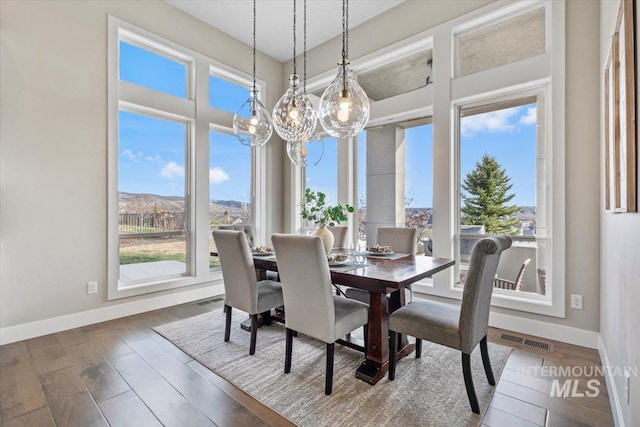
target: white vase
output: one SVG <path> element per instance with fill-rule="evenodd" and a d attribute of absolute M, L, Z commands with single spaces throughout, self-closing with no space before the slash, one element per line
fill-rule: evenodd
<path fill-rule="evenodd" d="M 319 236 L 322 240 L 324 248 L 326 253 L 329 253 L 333 247 L 334 241 L 334 237 L 332 233 L 326 226 L 322 226 L 315 230 L 314 235 Z"/>

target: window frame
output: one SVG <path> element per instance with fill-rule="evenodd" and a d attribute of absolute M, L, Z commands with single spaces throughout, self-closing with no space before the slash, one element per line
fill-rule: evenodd
<path fill-rule="evenodd" d="M 251 87 L 252 76 L 112 16 L 108 16 L 108 63 L 107 130 L 108 134 L 107 243 L 107 298 L 110 300 L 212 282 L 221 282 L 222 275 L 219 269 L 209 270 L 209 130 L 214 130 L 232 134 L 233 114 L 209 106 L 209 76 L 213 70 L 224 74 L 224 78 Z M 119 280 L 118 185 L 118 167 L 119 155 L 118 114 L 121 109 L 154 117 L 187 123 L 187 152 L 185 158 L 185 204 L 189 226 L 187 241 L 187 275 L 178 277 L 160 277 L 130 286 L 120 286 Z M 119 44 L 121 40 L 188 65 L 186 98 L 177 97 L 119 79 Z M 265 242 L 266 148 L 252 148 L 251 169 L 252 224 L 255 229 L 256 242 Z M 266 98 L 266 83 L 261 80 L 255 80 L 262 99 Z"/>
<path fill-rule="evenodd" d="M 558 317 L 565 317 L 565 111 L 565 3 L 548 0 L 535 0 L 508 4 L 498 2 L 486 6 L 354 60 L 350 63 L 355 73 L 366 71 L 428 48 L 433 49 L 433 85 L 387 99 L 371 103 L 371 116 L 366 128 L 428 116 L 433 117 L 433 141 L 447 141 L 433 145 L 433 185 L 434 225 L 434 256 L 454 258 L 454 240 L 457 224 L 456 214 L 459 201 L 457 179 L 457 142 L 456 107 L 464 104 L 546 87 L 544 106 L 547 154 L 549 221 L 553 231 L 551 269 L 548 275 L 550 293 L 543 298 L 522 298 L 494 293 L 491 306 L 500 307 Z M 455 78 L 455 39 L 457 34 L 489 26 L 541 8 L 545 8 L 545 52 L 533 57 Z M 340 202 L 345 203 L 347 199 L 357 208 L 358 195 L 357 180 L 357 145 L 354 137 L 352 143 L 339 142 L 339 176 L 346 176 L 347 180 L 339 179 L 339 194 L 347 194 Z M 433 280 L 417 282 L 412 288 L 416 292 L 457 300 L 462 299 L 462 289 L 454 286 L 454 273 L 452 269 L 434 275 Z M 292 196 L 292 225 L 300 214 L 295 208 L 300 202 L 300 168 L 291 167 Z M 307 86 L 310 93 L 328 84 L 334 76 L 334 69 L 310 78 Z M 350 218 L 349 226 L 357 233 L 355 220 Z"/>

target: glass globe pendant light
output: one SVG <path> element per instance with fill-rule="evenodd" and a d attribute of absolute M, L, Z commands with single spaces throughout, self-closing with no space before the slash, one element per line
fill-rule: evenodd
<path fill-rule="evenodd" d="M 311 102 L 300 86 L 300 81 L 297 73 L 296 56 L 296 0 L 293 0 L 293 73 L 290 77 L 289 82 L 289 87 L 285 93 L 276 104 L 273 110 L 273 121 L 275 130 L 281 138 L 287 141 L 302 141 L 310 139 L 314 132 L 316 125 L 316 112 Z"/>
<path fill-rule="evenodd" d="M 304 167 L 304 168 L 316 166 L 320 161 L 324 154 L 324 141 L 319 137 L 315 137 L 307 141 L 287 141 L 287 153 L 292 163 L 299 167 Z"/>
<path fill-rule="evenodd" d="M 271 117 L 266 109 L 259 99 L 256 83 L 256 0 L 253 3 L 253 85 L 248 99 L 235 114 L 233 120 L 233 130 L 235 135 L 242 144 L 253 147 L 257 147 L 262 146 L 267 143 L 272 134 L 273 128 Z"/>
<path fill-rule="evenodd" d="M 353 73 L 348 67 L 349 63 L 348 54 L 348 0 L 343 0 L 343 40 L 342 57 L 336 77 L 323 93 L 319 104 L 318 113 L 321 125 L 328 134 L 335 137 L 344 138 L 354 137 L 365 128 L 369 118 L 370 110 L 369 99 L 364 91 L 353 77 Z"/>

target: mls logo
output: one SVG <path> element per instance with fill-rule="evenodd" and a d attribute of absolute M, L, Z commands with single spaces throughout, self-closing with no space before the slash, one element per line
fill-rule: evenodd
<path fill-rule="evenodd" d="M 578 379 L 566 379 L 561 386 L 560 380 L 554 378 L 550 393 L 550 397 L 559 397 L 563 398 L 570 397 L 597 397 L 600 393 L 599 387 L 600 385 L 600 381 L 596 379 L 591 379 L 587 381 L 587 391 L 584 392 L 578 391 L 579 381 Z"/>

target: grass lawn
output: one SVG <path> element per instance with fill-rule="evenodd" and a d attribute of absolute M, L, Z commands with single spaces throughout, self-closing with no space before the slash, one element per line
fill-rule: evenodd
<path fill-rule="evenodd" d="M 173 260 L 182 262 L 186 262 L 186 243 L 184 240 L 172 241 L 153 241 L 137 239 L 136 241 L 132 240 L 120 246 L 120 265 L 143 263 L 156 261 Z M 219 267 L 220 263 L 218 257 L 210 257 L 210 268 Z"/>

